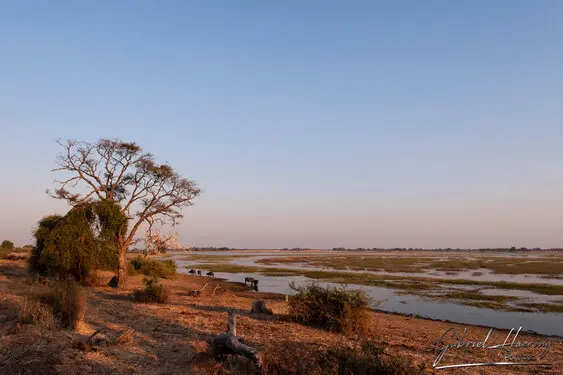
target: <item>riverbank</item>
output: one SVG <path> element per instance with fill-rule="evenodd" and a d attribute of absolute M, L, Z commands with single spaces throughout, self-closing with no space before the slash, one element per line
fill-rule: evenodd
<path fill-rule="evenodd" d="M 27 363 L 27 369 L 43 369 L 42 374 L 107 374 L 111 373 L 162 374 L 192 373 L 197 374 L 221 374 L 221 364 L 205 353 L 205 341 L 225 330 L 227 311 L 233 309 L 237 315 L 237 332 L 250 344 L 267 353 L 270 361 L 287 367 L 288 373 L 296 363 L 307 363 L 315 352 L 345 344 L 353 345 L 357 339 L 298 324 L 287 319 L 288 306 L 283 297 L 277 294 L 249 292 L 244 285 L 204 277 L 180 275 L 171 280 L 161 280 L 170 292 L 170 301 L 164 305 L 133 303 L 130 296 L 133 290 L 142 286 L 142 276 L 131 277 L 126 290 L 118 290 L 107 287 L 87 288 L 88 306 L 84 320 L 75 331 L 44 331 L 32 326 L 23 326 L 6 333 L 10 315 L 15 313 L 33 286 L 27 279 L 23 261 L 4 261 L 0 262 L 0 320 L 3 324 L 0 342 L 0 374 L 12 374 L 13 368 L 7 366 Z M 391 356 L 405 356 L 413 364 L 426 363 L 428 373 L 432 373 L 432 364 L 436 358 L 435 343 L 452 326 L 459 332 L 467 329 L 465 340 L 482 340 L 487 336 L 488 328 L 422 319 L 373 311 L 370 315 L 371 323 L 366 336 L 374 341 L 387 343 L 386 350 Z M 543 362 L 560 364 L 550 368 L 532 366 L 442 370 L 436 373 L 462 374 L 561 374 L 563 355 L 563 340 L 530 334 L 519 334 L 517 341 L 548 342 L 552 345 Z M 123 345 L 103 347 L 87 352 L 76 349 L 76 344 L 103 327 L 110 336 L 129 329 L 134 330 L 131 340 Z M 444 365 L 498 360 L 498 350 L 467 348 L 449 350 L 440 364 Z M 250 314 L 251 303 L 258 298 L 264 299 L 275 314 L 269 318 Z M 508 335 L 508 331 L 494 329 L 488 343 L 502 343 Z M 208 284 L 199 297 L 188 296 L 190 291 L 201 288 Z M 109 280 L 112 274 L 104 273 L 101 277 Z"/>

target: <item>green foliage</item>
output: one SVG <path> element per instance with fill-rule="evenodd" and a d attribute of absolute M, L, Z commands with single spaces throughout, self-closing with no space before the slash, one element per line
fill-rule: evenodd
<path fill-rule="evenodd" d="M 141 290 L 135 290 L 133 293 L 133 301 L 141 303 L 167 303 L 169 298 L 169 294 L 167 289 L 161 284 L 159 284 L 156 278 L 152 277 L 153 278 L 145 278 L 144 281 L 145 285 L 145 289 Z"/>
<path fill-rule="evenodd" d="M 318 351 L 315 356 L 315 361 L 323 374 L 332 375 L 348 374 L 367 375 L 418 375 L 427 373 L 424 364 L 415 367 L 408 358 L 395 355 L 391 356 L 385 353 L 384 347 L 372 341 L 364 340 L 363 341 L 351 347 L 342 344 L 337 347 L 332 347 L 325 351 Z"/>
<path fill-rule="evenodd" d="M 119 234 L 123 235 L 127 229 L 127 219 L 121 212 L 118 204 L 106 201 L 97 201 L 77 205 L 73 208 L 63 217 L 56 215 L 47 216 L 40 220 L 38 228 L 35 232 L 36 246 L 32 249 L 29 261 L 30 269 L 40 274 L 65 278 L 70 277 L 77 281 L 84 282 L 88 274 L 98 269 L 117 270 L 118 258 L 117 240 Z"/>
<path fill-rule="evenodd" d="M 134 268 L 128 272 L 134 271 L 141 274 L 152 277 L 161 278 L 170 278 L 176 274 L 176 263 L 172 260 L 157 260 L 149 259 L 145 257 L 139 255 L 131 259 L 130 265 Z"/>
<path fill-rule="evenodd" d="M 14 248 L 14 244 L 13 242 L 8 240 L 5 240 L 1 243 L 0 247 L 6 249 L 12 250 Z"/>
<path fill-rule="evenodd" d="M 370 300 L 364 290 L 347 290 L 343 287 L 339 288 L 333 287 L 323 287 L 313 282 L 305 286 L 298 287 L 292 282 L 289 287 L 296 292 L 296 295 L 291 297 L 289 301 L 289 315 L 299 322 L 316 324 L 335 332 L 362 332 L 366 330 L 370 320 L 368 308 Z"/>

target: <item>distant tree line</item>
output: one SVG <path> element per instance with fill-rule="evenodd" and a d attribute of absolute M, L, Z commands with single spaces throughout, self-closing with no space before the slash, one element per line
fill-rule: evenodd
<path fill-rule="evenodd" d="M 186 250 L 197 251 L 226 251 L 235 250 L 235 249 L 227 247 L 192 247 Z M 247 250 L 245 249 L 237 249 L 240 250 Z"/>
<path fill-rule="evenodd" d="M 468 251 L 491 252 L 515 252 L 538 251 L 542 250 L 545 251 L 563 251 L 563 248 L 547 248 L 543 249 L 538 247 L 534 248 L 527 248 L 523 247 L 519 248 L 514 247 L 506 248 L 480 248 L 476 249 L 466 248 L 401 248 L 355 248 L 335 247 L 330 250 L 337 251 L 404 251 Z"/>

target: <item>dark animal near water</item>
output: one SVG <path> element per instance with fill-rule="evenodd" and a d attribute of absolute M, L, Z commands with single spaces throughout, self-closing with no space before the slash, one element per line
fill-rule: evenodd
<path fill-rule="evenodd" d="M 189 274 L 195 275 L 196 271 L 194 269 L 190 269 Z"/>
<path fill-rule="evenodd" d="M 206 275 L 210 277 L 214 277 L 214 272 L 211 271 L 206 274 Z"/>
<path fill-rule="evenodd" d="M 253 290 L 258 291 L 258 280 L 254 278 L 250 277 L 245 277 L 245 284 L 249 283 L 249 287 Z"/>
<path fill-rule="evenodd" d="M 201 270 L 197 270 L 197 274 L 200 276 L 202 276 L 202 271 Z"/>

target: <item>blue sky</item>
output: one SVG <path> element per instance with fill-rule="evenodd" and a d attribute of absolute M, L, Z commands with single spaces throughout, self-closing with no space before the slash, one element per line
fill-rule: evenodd
<path fill-rule="evenodd" d="M 184 244 L 243 247 L 430 247 L 563 246 L 563 4 L 559 1 L 278 1 L 185 1 L 49 1 L 0 1 L 0 125 L 1 133 L 0 236 L 22 244 L 32 241 L 31 233 L 39 217 L 51 212 L 64 213 L 67 207 L 43 193 L 52 186 L 54 161 L 59 148 L 53 140 L 60 137 L 91 141 L 103 136 L 133 140 L 188 177 L 196 179 L 204 191 L 178 228 Z"/>

